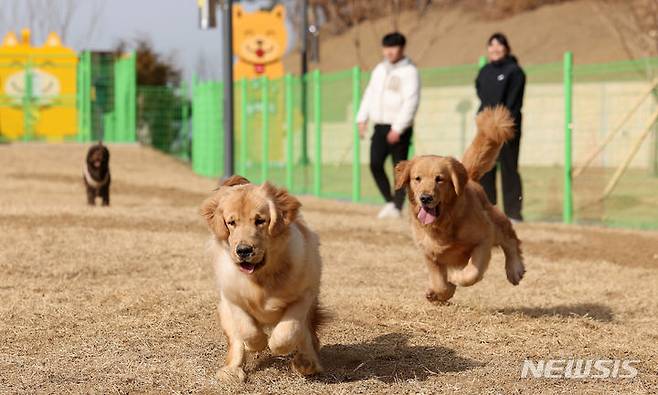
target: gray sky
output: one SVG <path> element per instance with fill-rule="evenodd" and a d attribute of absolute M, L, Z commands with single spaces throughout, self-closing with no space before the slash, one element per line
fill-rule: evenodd
<path fill-rule="evenodd" d="M 33 45 L 42 45 L 48 30 L 53 29 L 52 22 L 48 20 L 48 15 L 60 11 L 70 3 L 74 8 L 69 31 L 65 38 L 65 44 L 77 49 L 111 50 L 120 39 L 133 39 L 137 37 L 149 37 L 157 52 L 173 56 L 175 60 L 184 70 L 185 76 L 188 80 L 197 69 L 200 61 L 206 63 L 205 71 L 212 77 L 221 78 L 221 25 L 215 30 L 201 31 L 198 27 L 198 12 L 195 0 L 0 0 L 0 33 L 3 37 L 10 30 L 18 31 L 31 22 L 33 33 Z M 92 34 L 89 34 L 94 11 L 102 11 Z M 29 3 L 34 4 L 38 10 L 33 11 L 30 19 Z M 289 42 L 294 34 L 289 28 Z M 57 10 L 45 10 L 49 7 L 57 7 Z"/>

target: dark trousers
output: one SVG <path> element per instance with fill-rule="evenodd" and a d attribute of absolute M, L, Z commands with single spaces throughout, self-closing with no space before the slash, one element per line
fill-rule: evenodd
<path fill-rule="evenodd" d="M 508 141 L 502 147 L 498 159 L 499 166 L 500 164 L 503 193 L 503 200 L 504 212 L 509 218 L 517 220 L 522 220 L 522 183 L 520 175 L 518 171 L 518 160 L 519 154 L 521 133 L 517 131 L 513 139 Z M 480 179 L 480 183 L 485 191 L 490 202 L 495 206 L 497 202 L 496 177 L 497 165 L 492 170 L 487 173 Z"/>
<path fill-rule="evenodd" d="M 384 166 L 386 158 L 391 154 L 394 168 L 400 161 L 407 159 L 413 131 L 412 127 L 405 129 L 400 137 L 400 141 L 393 145 L 389 144 L 386 137 L 391 129 L 391 125 L 385 124 L 376 124 L 374 128 L 374 134 L 371 141 L 370 162 L 370 168 L 375 181 L 380 192 L 387 202 L 394 202 L 396 208 L 401 209 L 403 205 L 405 197 L 405 189 L 397 190 L 393 196 L 390 182 L 385 171 Z"/>

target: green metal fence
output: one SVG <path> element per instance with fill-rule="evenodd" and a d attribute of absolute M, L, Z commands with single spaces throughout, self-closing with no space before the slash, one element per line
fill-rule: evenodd
<path fill-rule="evenodd" d="M 77 132 L 77 139 L 81 142 L 102 140 L 108 142 L 115 142 L 128 143 L 136 141 L 136 122 L 137 118 L 136 109 L 137 92 L 135 66 L 136 59 L 134 53 L 118 57 L 113 53 L 102 53 L 82 52 L 79 57 L 77 76 L 77 107 L 78 111 Z"/>
<path fill-rule="evenodd" d="M 151 146 L 159 150 L 185 160 L 191 160 L 191 121 L 190 117 L 191 105 L 185 86 L 180 87 L 158 86 L 137 86 L 137 138 L 140 143 Z"/>
<path fill-rule="evenodd" d="M 524 188 L 524 217 L 529 220 L 593 223 L 658 229 L 658 141 L 654 124 L 658 98 L 657 86 L 651 83 L 658 75 L 658 58 L 600 64 L 579 64 L 577 58 L 569 53 L 552 64 L 522 65 L 527 75 L 520 165 Z M 222 84 L 214 81 L 194 81 L 189 92 L 185 86 L 137 86 L 134 54 L 118 57 L 113 53 L 82 52 L 76 59 L 24 57 L 18 60 L 0 59 L 0 138 L 12 140 L 62 140 L 124 142 L 139 142 L 191 162 L 195 173 L 214 178 L 223 173 Z M 255 182 L 270 181 L 287 187 L 294 193 L 369 203 L 382 203 L 369 171 L 369 140 L 360 140 L 354 118 L 370 74 L 357 68 L 333 73 L 313 72 L 304 77 L 289 75 L 277 80 L 257 79 L 236 82 L 235 153 L 237 171 Z M 460 157 L 475 133 L 474 116 L 479 104 L 473 82 L 484 59 L 475 64 L 421 70 L 421 102 L 414 126 L 414 136 L 411 154 L 436 154 Z M 49 74 L 56 75 L 64 70 L 74 77 L 75 89 L 50 93 Z M 306 135 L 303 131 L 302 97 L 306 97 Z M 599 144 L 610 141 L 608 145 L 595 150 Z"/>
<path fill-rule="evenodd" d="M 583 159 L 626 112 L 636 97 L 658 71 L 658 58 L 600 65 L 582 65 L 568 52 L 562 61 L 537 65 L 523 65 L 527 78 L 520 163 L 524 186 L 524 215 L 529 220 L 558 221 L 658 228 L 658 179 L 655 174 L 657 144 L 655 134 L 644 142 L 640 151 L 612 194 L 601 200 L 604 187 L 650 114 L 656 107 L 656 95 L 651 95 L 631 119 L 618 140 L 604 149 L 602 155 L 576 179 L 571 165 L 578 166 Z M 354 120 L 360 98 L 370 75 L 356 68 L 336 73 L 313 72 L 306 76 L 308 118 L 307 153 L 303 152 L 300 77 L 289 75 L 277 80 L 258 79 L 236 82 L 235 153 L 237 172 L 256 182 L 267 180 L 286 186 L 295 193 L 370 203 L 382 202 L 369 171 L 369 140 L 360 140 Z M 478 103 L 473 83 L 481 63 L 477 64 L 421 70 L 421 103 L 415 123 L 413 153 L 461 156 L 474 134 L 474 116 Z M 221 84 L 205 82 L 193 85 L 193 167 L 198 173 L 208 176 L 220 176 L 223 167 L 221 116 Z"/>
<path fill-rule="evenodd" d="M 192 161 L 192 167 L 195 172 L 201 175 L 213 177 L 222 173 L 224 153 L 223 146 L 223 136 L 221 104 L 223 99 L 222 91 L 222 84 L 213 82 L 198 83 L 194 80 L 192 96 L 192 112 L 193 134 L 191 151 Z"/>

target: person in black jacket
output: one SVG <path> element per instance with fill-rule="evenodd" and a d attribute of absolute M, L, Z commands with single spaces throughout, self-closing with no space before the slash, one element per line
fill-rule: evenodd
<path fill-rule="evenodd" d="M 476 90 L 481 103 L 478 113 L 485 108 L 503 104 L 511 113 L 515 122 L 515 137 L 502 146 L 498 160 L 502 179 L 504 212 L 511 220 L 522 221 L 522 186 L 521 179 L 518 169 L 518 162 L 521 133 L 523 99 L 526 77 L 515 56 L 511 55 L 511 49 L 506 36 L 501 33 L 495 33 L 489 38 L 487 48 L 489 63 L 482 67 L 476 79 Z M 483 176 L 480 181 L 491 203 L 495 205 L 497 201 L 496 184 L 496 175 L 497 167 L 495 167 Z"/>

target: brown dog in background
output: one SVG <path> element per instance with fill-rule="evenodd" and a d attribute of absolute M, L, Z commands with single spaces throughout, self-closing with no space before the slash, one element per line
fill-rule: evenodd
<path fill-rule="evenodd" d="M 94 145 L 89 148 L 83 168 L 83 180 L 86 187 L 87 201 L 89 205 L 95 205 L 96 197 L 101 197 L 103 206 L 109 206 L 110 202 L 110 189 L 111 179 L 109 165 L 110 154 L 108 148 L 100 142 Z"/>
<path fill-rule="evenodd" d="M 426 292 L 426 298 L 432 302 L 446 301 L 453 296 L 457 285 L 470 286 L 481 280 L 489 264 L 492 246 L 500 246 L 504 253 L 507 278 L 512 285 L 517 285 L 525 273 L 520 243 L 509 219 L 497 208 L 490 204 L 478 180 L 494 166 L 502 144 L 513 136 L 514 124 L 509 111 L 501 106 L 486 109 L 476 116 L 477 135 L 467 150 L 461 163 L 455 158 L 430 155 L 416 157 L 411 160 L 401 162 L 395 167 L 396 189 L 407 187 L 412 214 L 412 228 L 416 243 L 423 250 L 429 274 L 429 287 Z"/>
<path fill-rule="evenodd" d="M 228 350 L 225 366 L 217 373 L 221 380 L 244 381 L 245 351 L 258 352 L 268 347 L 274 355 L 294 354 L 291 366 L 302 375 L 312 375 L 322 370 L 318 355 L 320 345 L 316 330 L 325 318 L 318 306 L 321 266 L 318 236 L 308 228 L 298 214 L 301 203 L 284 189 L 280 189 L 266 182 L 260 186 L 251 184 L 244 177 L 234 176 L 224 182 L 217 192 L 202 204 L 201 211 L 212 234 L 212 245 L 216 278 L 220 294 L 219 311 L 221 326 L 228 340 Z"/>

